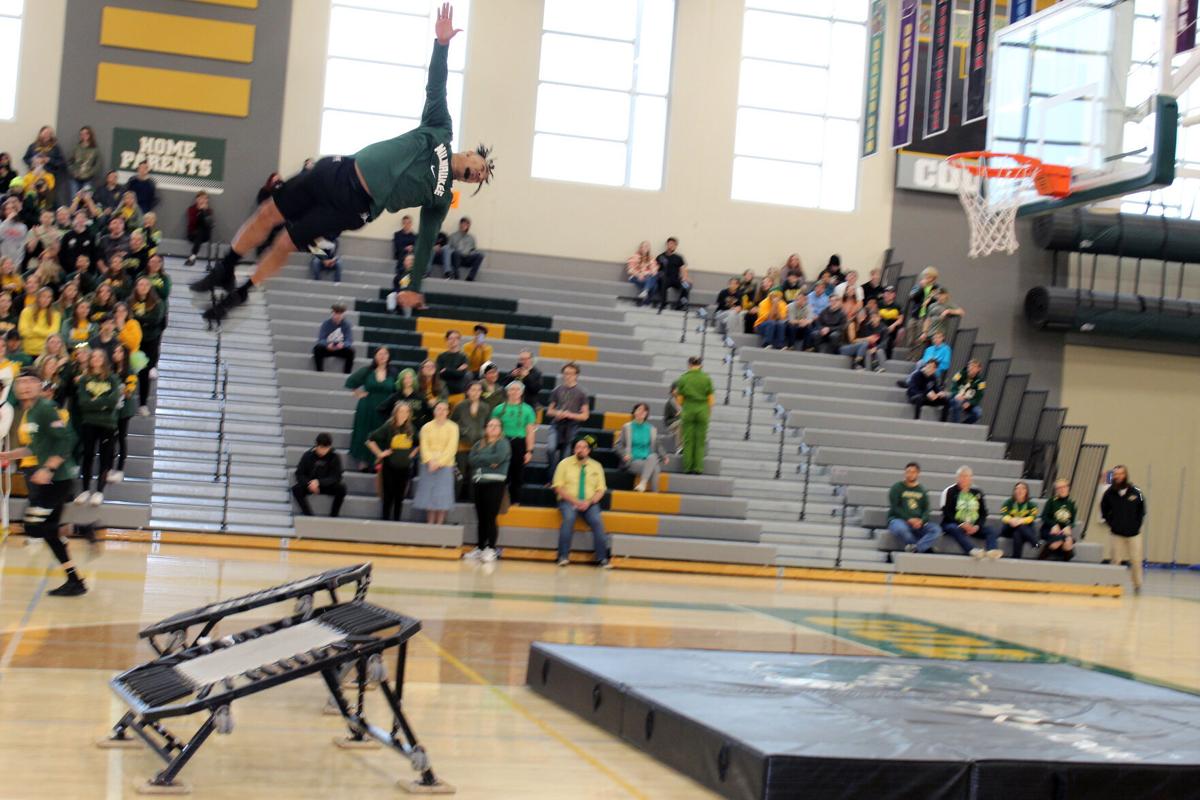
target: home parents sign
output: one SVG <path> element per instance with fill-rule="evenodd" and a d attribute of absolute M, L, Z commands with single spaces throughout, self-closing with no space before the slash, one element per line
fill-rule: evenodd
<path fill-rule="evenodd" d="M 133 129 L 115 128 L 113 134 L 112 166 L 119 172 L 122 182 L 135 173 L 138 165 L 143 160 L 149 163 L 151 174 L 160 188 L 187 191 L 205 190 L 211 193 L 220 193 L 225 165 L 225 140 L 190 135 Z"/>

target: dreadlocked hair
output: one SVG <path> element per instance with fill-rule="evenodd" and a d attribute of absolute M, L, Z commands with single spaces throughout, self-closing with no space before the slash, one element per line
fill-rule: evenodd
<path fill-rule="evenodd" d="M 494 160 L 492 157 L 493 148 L 481 143 L 475 148 L 474 152 L 484 160 L 486 169 L 486 175 L 483 181 L 479 183 L 472 197 L 478 194 L 485 184 L 489 184 L 495 168 Z"/>

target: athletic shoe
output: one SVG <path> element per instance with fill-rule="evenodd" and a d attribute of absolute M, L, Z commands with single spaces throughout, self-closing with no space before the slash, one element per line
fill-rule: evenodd
<path fill-rule="evenodd" d="M 196 262 L 197 258 L 194 254 L 188 256 L 185 262 L 185 266 L 193 266 Z"/>
<path fill-rule="evenodd" d="M 986 551 L 987 558 L 995 560 L 1003 557 L 1003 551 L 999 549 L 991 549 Z"/>
<path fill-rule="evenodd" d="M 97 491 L 93 493 L 90 498 L 90 505 L 94 507 L 99 506 L 104 502 L 104 496 L 102 492 Z"/>
<path fill-rule="evenodd" d="M 54 589 L 48 591 L 47 595 L 60 597 L 71 596 L 77 596 L 85 594 L 87 590 L 83 581 L 78 579 L 72 580 L 68 579 L 65 583 Z"/>
<path fill-rule="evenodd" d="M 204 312 L 202 316 L 206 321 L 219 323 L 225 319 L 233 310 L 247 302 L 249 291 L 249 284 L 231 290 L 212 306 Z"/>
<path fill-rule="evenodd" d="M 494 562 L 497 558 L 495 550 L 491 548 L 484 549 L 480 558 L 482 562 L 487 563 Z"/>
<path fill-rule="evenodd" d="M 145 405 L 141 405 L 138 409 L 137 414 L 142 417 L 150 417 L 150 411 L 149 407 Z"/>
<path fill-rule="evenodd" d="M 109 483 L 118 483 L 122 481 L 124 477 L 123 471 L 119 470 L 110 470 L 107 475 L 107 479 Z"/>
<path fill-rule="evenodd" d="M 90 498 L 92 494 L 90 491 L 86 490 L 76 496 L 73 502 L 77 505 L 83 505 L 87 503 Z"/>
<path fill-rule="evenodd" d="M 466 560 L 479 560 L 483 551 L 477 547 L 464 554 L 463 558 Z"/>
<path fill-rule="evenodd" d="M 1133 591 L 1135 595 L 1140 595 L 1141 593 L 1142 588 L 1140 585 L 1136 585 L 1133 587 Z"/>
<path fill-rule="evenodd" d="M 598 566 L 603 569 L 612 569 L 612 564 L 609 559 L 605 559 L 599 562 L 598 561 Z"/>
<path fill-rule="evenodd" d="M 981 559 L 985 556 L 985 551 L 981 548 L 973 548 L 969 554 L 972 558 L 977 559 Z"/>
<path fill-rule="evenodd" d="M 635 485 L 634 490 L 635 492 L 644 493 L 646 490 L 646 485 L 640 482 Z"/>
<path fill-rule="evenodd" d="M 223 262 L 217 262 L 212 269 L 199 279 L 189 284 L 189 290 L 197 292 L 209 292 L 218 288 L 222 289 L 226 292 L 232 292 L 236 287 L 236 276 L 234 270 L 226 268 Z"/>
<path fill-rule="evenodd" d="M 917 552 L 917 546 L 914 544 L 906 544 L 904 547 L 904 551 L 907 553 L 913 553 Z"/>
<path fill-rule="evenodd" d="M 158 371 L 156 367 L 151 367 L 148 374 L 149 378 L 153 380 L 157 380 L 159 376 Z"/>
<path fill-rule="evenodd" d="M 882 373 L 886 372 L 886 367 L 878 365 L 873 368 L 874 372 L 878 373 Z"/>
<path fill-rule="evenodd" d="M 569 565 L 569 559 L 561 559 L 557 561 L 557 567 L 565 567 Z"/>

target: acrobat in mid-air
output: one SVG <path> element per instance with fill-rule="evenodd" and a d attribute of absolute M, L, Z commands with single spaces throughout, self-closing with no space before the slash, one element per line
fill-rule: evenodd
<path fill-rule="evenodd" d="M 407 308 L 422 306 L 421 282 L 431 257 L 433 245 L 452 201 L 452 184 L 456 181 L 479 185 L 476 194 L 491 178 L 494 166 L 488 147 L 481 145 L 473 151 L 451 153 L 452 123 L 446 100 L 448 42 L 461 31 L 453 27 L 453 10 L 447 2 L 438 11 L 435 28 L 436 40 L 428 71 L 426 98 L 419 127 L 394 138 L 369 145 L 351 156 L 325 157 L 279 186 L 239 229 L 226 256 L 190 288 L 201 293 L 221 288 L 226 294 L 204 313 L 205 320 L 218 323 L 246 300 L 250 291 L 281 271 L 291 253 L 304 250 L 320 255 L 341 232 L 358 229 L 385 212 L 420 207 L 420 227 L 408 289 L 397 296 L 400 304 Z M 266 241 L 274 227 L 282 228 L 248 280 L 238 287 L 234 269 L 243 256 Z"/>

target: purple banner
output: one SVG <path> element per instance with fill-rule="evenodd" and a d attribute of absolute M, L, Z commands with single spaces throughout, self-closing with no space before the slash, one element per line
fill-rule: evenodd
<path fill-rule="evenodd" d="M 1034 0 L 1010 0 L 1010 24 L 1016 22 L 1029 16 L 1033 13 Z"/>
<path fill-rule="evenodd" d="M 949 92 L 951 49 L 951 21 L 953 10 L 953 0 L 935 0 L 933 11 L 932 28 L 932 41 L 930 49 L 925 97 L 926 103 L 924 126 L 924 137 L 927 138 L 944 132 L 948 129 L 949 107 Z"/>
<path fill-rule="evenodd" d="M 913 135 L 912 116 L 914 103 L 917 48 L 917 26 L 918 0 L 902 0 L 900 13 L 898 59 L 898 72 L 895 103 L 895 114 L 892 144 L 893 148 L 905 147 L 911 143 Z"/>
<path fill-rule="evenodd" d="M 974 0 L 971 15 L 970 47 L 968 52 L 967 75 L 964 91 L 963 125 L 986 117 L 986 91 L 989 56 L 990 29 L 992 18 L 992 0 Z"/>
<path fill-rule="evenodd" d="M 1198 0 L 1179 0 L 1179 4 L 1176 23 L 1176 53 L 1182 53 L 1194 49 L 1196 45 L 1196 32 Z"/>

